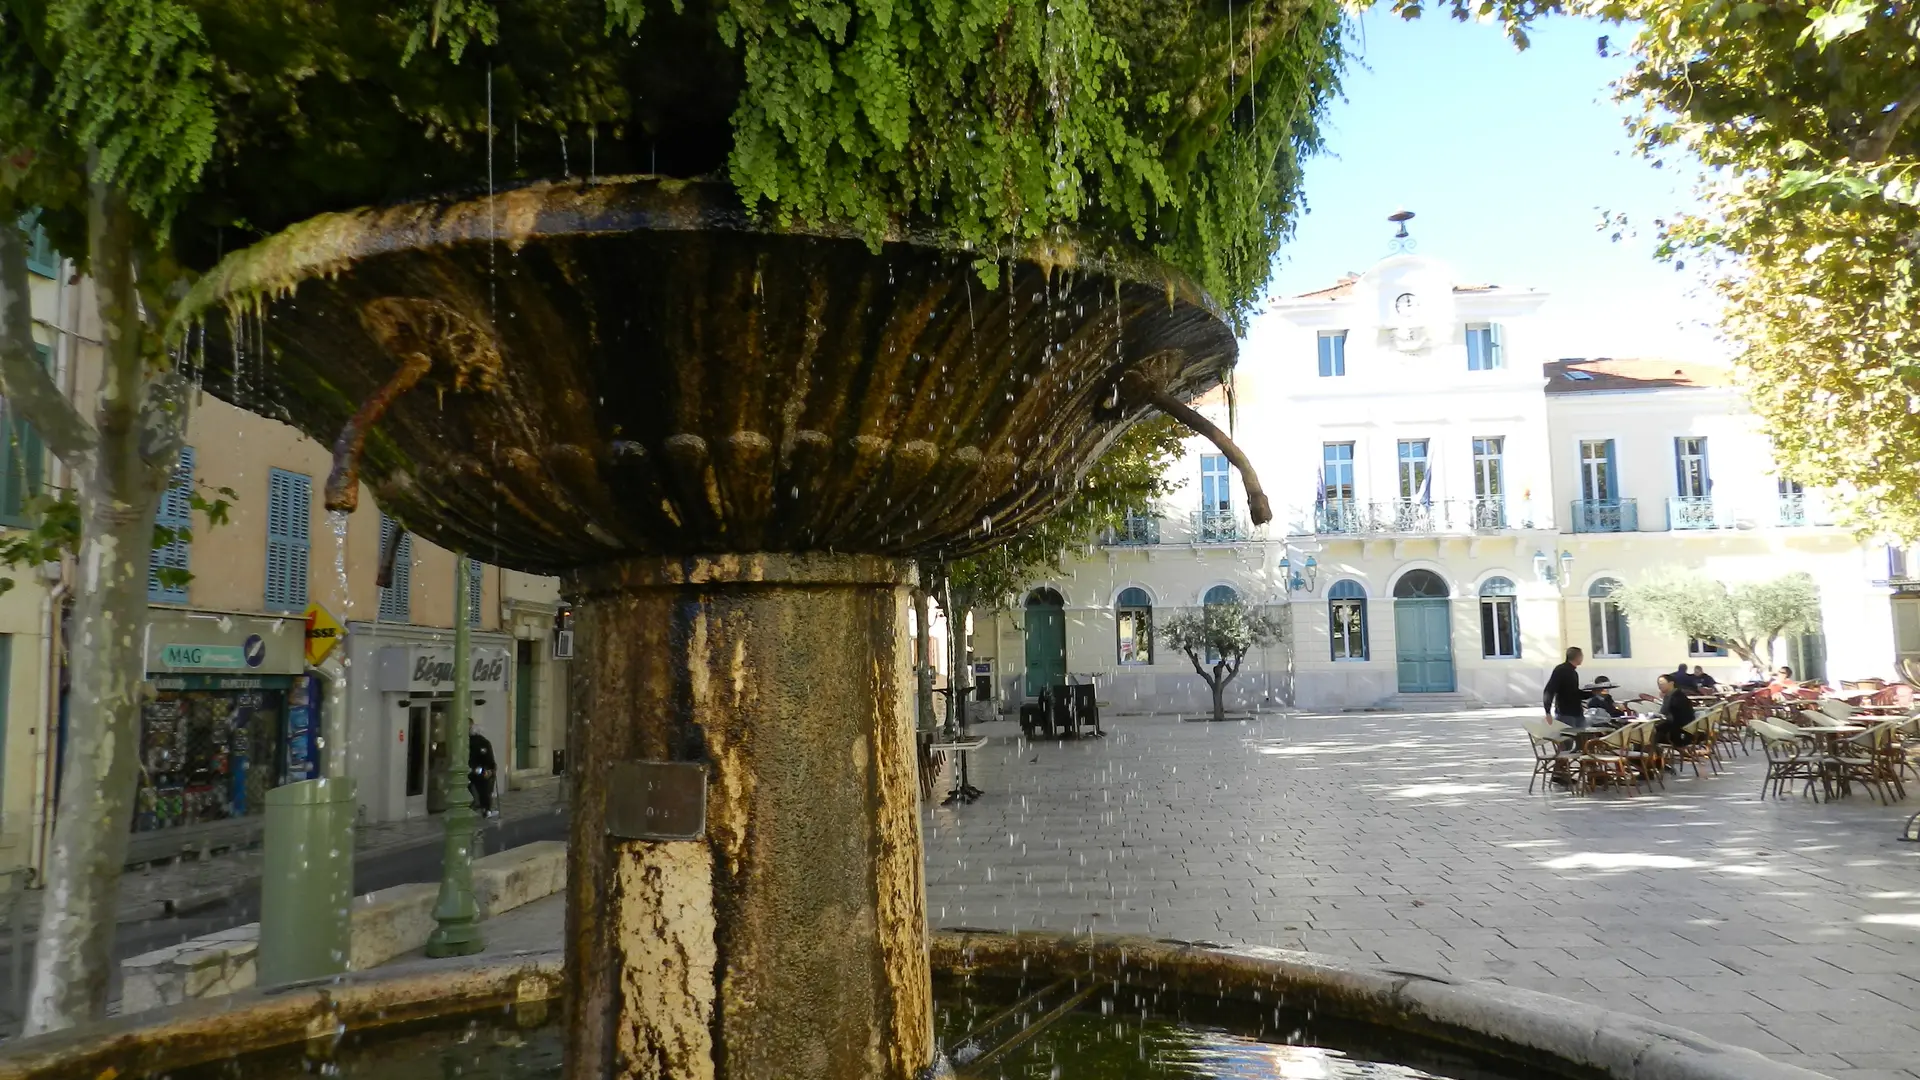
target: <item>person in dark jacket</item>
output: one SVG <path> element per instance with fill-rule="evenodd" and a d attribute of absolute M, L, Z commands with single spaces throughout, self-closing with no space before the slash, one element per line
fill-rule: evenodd
<path fill-rule="evenodd" d="M 1615 686 L 1607 676 L 1597 676 L 1592 684 L 1582 690 L 1588 694 L 1584 707 L 1589 710 L 1597 709 L 1616 719 L 1630 716 L 1630 711 L 1616 701 L 1612 696 Z"/>
<path fill-rule="evenodd" d="M 1717 681 L 1714 677 L 1705 671 L 1703 666 L 1696 665 L 1693 670 L 1693 677 L 1696 689 L 1705 692 L 1711 692 L 1716 691 L 1718 686 Z"/>
<path fill-rule="evenodd" d="M 497 765 L 490 741 L 477 730 L 469 730 L 469 787 L 474 796 L 474 805 L 484 817 L 495 817 L 499 812 L 492 806 L 497 774 Z"/>
<path fill-rule="evenodd" d="M 1553 669 L 1545 685 L 1543 695 L 1543 706 L 1548 718 L 1569 727 L 1582 728 L 1586 726 L 1584 710 L 1585 698 L 1577 671 L 1584 658 L 1583 651 L 1576 646 L 1566 649 L 1566 660 Z"/>
<path fill-rule="evenodd" d="M 1657 741 L 1670 745 L 1688 745 L 1693 737 L 1682 729 L 1696 721 L 1696 713 L 1693 705 L 1685 690 L 1678 685 L 1671 675 L 1662 675 L 1659 686 L 1662 697 L 1661 718 L 1656 724 Z"/>
<path fill-rule="evenodd" d="M 1685 693 L 1690 693 L 1696 690 L 1696 681 L 1687 664 L 1683 662 L 1674 673 L 1664 677 L 1672 680 L 1676 687 Z"/>

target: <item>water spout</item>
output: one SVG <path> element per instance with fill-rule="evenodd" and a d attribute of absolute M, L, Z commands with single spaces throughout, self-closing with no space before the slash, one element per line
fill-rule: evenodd
<path fill-rule="evenodd" d="M 351 512 L 358 508 L 358 464 L 368 433 L 397 397 L 415 385 L 430 370 L 431 358 L 427 353 L 416 351 L 405 354 L 400 367 L 389 381 L 365 402 L 342 429 L 334 444 L 332 467 L 325 486 L 325 507 L 328 511 Z M 391 566 L 388 561 L 382 575 L 390 576 Z"/>
<path fill-rule="evenodd" d="M 1272 517 L 1270 502 L 1249 459 L 1227 434 L 1196 411 L 1163 389 L 1153 386 L 1137 371 L 1129 371 L 1118 387 L 1125 397 L 1151 405 L 1213 443 L 1241 474 L 1248 497 L 1250 519 L 1255 526 L 1266 524 Z"/>

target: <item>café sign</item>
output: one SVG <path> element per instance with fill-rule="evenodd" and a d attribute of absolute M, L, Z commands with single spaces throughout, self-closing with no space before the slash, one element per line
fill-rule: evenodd
<path fill-rule="evenodd" d="M 438 693 L 451 692 L 455 678 L 452 650 L 448 647 L 426 646 L 390 646 L 380 650 L 377 665 L 378 689 L 385 692 Z M 505 650 L 496 648 L 475 648 L 470 654 L 470 674 L 474 690 L 504 691 L 508 678 L 508 658 Z"/>

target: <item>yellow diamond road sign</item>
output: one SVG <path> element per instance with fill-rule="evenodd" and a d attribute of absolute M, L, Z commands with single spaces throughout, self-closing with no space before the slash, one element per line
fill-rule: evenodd
<path fill-rule="evenodd" d="M 306 627 L 306 660 L 309 665 L 317 665 L 323 662 L 344 638 L 345 630 L 324 607 L 317 603 L 308 605 L 305 613 Z"/>

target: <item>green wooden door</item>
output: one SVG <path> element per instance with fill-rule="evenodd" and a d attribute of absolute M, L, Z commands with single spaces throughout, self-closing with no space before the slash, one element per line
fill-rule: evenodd
<path fill-rule="evenodd" d="M 1026 695 L 1030 698 L 1036 698 L 1042 688 L 1063 684 L 1066 673 L 1064 605 L 1056 601 L 1030 599 L 1025 610 Z"/>
<path fill-rule="evenodd" d="M 1451 649 L 1449 600 L 1442 598 L 1401 599 L 1394 600 L 1398 686 L 1400 692 L 1413 693 L 1451 692 L 1454 688 L 1454 672 Z"/>

